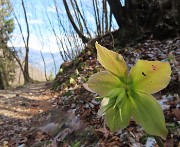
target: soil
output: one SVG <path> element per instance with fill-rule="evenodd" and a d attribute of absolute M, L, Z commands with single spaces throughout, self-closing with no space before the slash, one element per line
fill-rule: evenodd
<path fill-rule="evenodd" d="M 53 107 L 52 102 L 56 95 L 57 94 L 51 91 L 49 86 L 47 86 L 47 83 L 40 83 L 38 84 L 30 84 L 14 89 L 4 90 L 0 90 L 0 126 L 1 124 L 0 131 L 0 144 L 8 144 L 8 146 L 17 146 L 18 144 L 23 142 L 23 140 L 27 140 L 25 136 L 26 136 L 27 132 L 28 132 L 43 124 L 46 119 L 47 116 L 44 114 L 53 109 Z"/>

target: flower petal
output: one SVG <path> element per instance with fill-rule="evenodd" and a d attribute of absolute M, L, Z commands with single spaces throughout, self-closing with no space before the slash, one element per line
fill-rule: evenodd
<path fill-rule="evenodd" d="M 127 76 L 127 67 L 125 62 L 122 56 L 119 54 L 115 52 L 111 51 L 106 48 L 102 46 L 96 42 L 95 47 L 96 45 L 98 60 L 104 68 L 111 72 L 112 73 L 119 78 Z"/>
<path fill-rule="evenodd" d="M 169 64 L 168 62 L 152 61 L 138 60 L 136 64 L 131 68 L 128 79 L 129 85 L 131 85 L 131 88 L 136 90 L 141 91 L 152 94 L 153 93 L 155 93 L 161 90 L 167 86 L 170 80 L 171 69 Z"/>
<path fill-rule="evenodd" d="M 135 121 L 141 125 L 148 134 L 162 137 L 164 140 L 166 137 L 168 132 L 165 126 L 165 121 L 162 110 L 160 106 L 153 96 L 152 96 L 149 94 L 138 92 L 132 92 L 132 90 L 129 94 L 131 98 L 132 108 L 132 115 Z"/>
<path fill-rule="evenodd" d="M 110 73 L 105 71 L 103 72 L 101 72 L 97 73 L 90 77 L 90 78 L 86 84 L 84 85 L 84 89 L 85 88 L 90 91 L 92 92 L 92 91 L 100 95 L 101 96 L 105 96 L 109 95 L 114 97 L 114 96 L 118 95 L 119 91 L 118 93 L 119 86 L 120 88 L 122 84 L 120 80 L 116 77 Z"/>
<path fill-rule="evenodd" d="M 117 105 L 119 106 L 112 107 L 106 111 L 105 116 L 106 121 L 106 125 L 110 128 L 111 131 L 116 131 L 118 129 L 123 129 L 128 126 L 129 122 L 131 118 L 131 105 L 130 100 L 126 100 L 126 99 L 125 97 L 125 102 L 121 104 Z"/>

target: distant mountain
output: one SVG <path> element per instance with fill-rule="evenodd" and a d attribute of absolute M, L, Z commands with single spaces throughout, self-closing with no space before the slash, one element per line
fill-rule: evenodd
<path fill-rule="evenodd" d="M 50 52 L 42 52 L 43 56 L 45 61 L 47 74 L 53 73 L 51 74 L 55 75 L 59 70 L 60 65 L 64 62 L 63 61 L 61 57 L 59 52 L 55 53 L 52 53 L 52 55 L 51 54 Z M 29 50 L 29 63 L 33 66 L 39 69 L 44 72 L 44 65 L 42 57 L 40 51 L 35 50 L 31 48 Z M 17 48 L 18 54 L 18 56 L 22 59 L 24 59 L 25 55 L 25 48 Z M 54 66 L 54 63 L 53 58 L 54 56 L 55 64 Z M 56 69 L 55 67 L 56 65 Z M 53 57 L 52 56 L 53 55 Z"/>

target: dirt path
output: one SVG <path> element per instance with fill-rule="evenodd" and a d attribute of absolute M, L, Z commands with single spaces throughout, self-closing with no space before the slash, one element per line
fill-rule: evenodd
<path fill-rule="evenodd" d="M 44 83 L 40 83 L 38 84 L 31 84 L 20 87 L 15 89 L 5 90 L 0 90 L 0 146 L 7 147 L 28 147 L 51 146 L 55 147 L 62 146 L 67 146 L 65 145 L 80 143 L 75 141 L 78 139 L 87 142 L 87 137 L 89 137 L 88 141 L 94 142 L 94 135 L 90 134 L 91 127 L 87 127 L 85 122 L 75 115 L 76 105 L 78 109 L 82 109 L 85 103 L 81 103 L 80 105 L 74 103 L 71 105 L 74 99 L 71 99 L 69 103 L 71 107 L 62 106 L 64 105 L 62 99 L 68 97 L 66 96 L 63 97 L 60 93 L 56 92 L 50 90 L 51 85 Z M 80 113 L 91 115 L 91 113 L 89 113 L 89 109 L 85 110 Z M 61 104 L 57 103 L 59 99 L 61 102 Z"/>
<path fill-rule="evenodd" d="M 46 116 L 46 119 L 44 114 L 52 109 L 53 105 L 52 103 L 56 96 L 56 93 L 52 92 L 49 88 L 46 83 L 41 83 L 37 84 L 33 84 L 25 85 L 25 86 L 14 89 L 8 90 L 0 90 L 0 142 L 0 146 L 4 144 L 8 144 L 8 146 L 15 146 L 21 142 L 26 140 L 28 139 L 24 137 L 27 132 L 31 131 L 37 126 L 44 122 L 47 118 Z"/>

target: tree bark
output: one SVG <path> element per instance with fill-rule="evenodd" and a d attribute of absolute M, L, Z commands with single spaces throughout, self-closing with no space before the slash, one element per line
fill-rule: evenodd
<path fill-rule="evenodd" d="M 126 0 L 125 2 L 125 6 L 122 6 L 120 0 L 108 0 L 108 1 L 110 8 L 111 11 L 114 16 L 117 23 L 119 27 L 119 37 L 118 37 L 120 42 L 121 42 L 120 44 L 124 45 L 130 41 L 131 39 L 131 41 L 135 39 L 141 34 L 141 30 L 138 27 L 137 13 L 137 9 L 136 7 L 137 1 L 135 0 Z"/>
<path fill-rule="evenodd" d="M 25 21 L 26 22 L 27 36 L 25 45 L 26 51 L 25 58 L 24 73 L 25 83 L 27 83 L 31 81 L 31 79 L 29 75 L 29 65 L 28 67 L 29 61 L 29 38 L 30 34 L 29 30 L 29 26 L 27 18 L 26 10 L 25 7 L 24 2 L 25 1 L 21 0 L 24 13 Z"/>
<path fill-rule="evenodd" d="M 94 15 L 95 19 L 96 25 L 97 30 L 96 31 L 98 36 L 102 35 L 101 34 L 101 26 L 100 19 L 99 12 L 97 4 L 97 0 L 93 0 L 93 7 L 94 13 L 95 17 Z"/>
<path fill-rule="evenodd" d="M 105 15 L 104 13 L 105 17 L 105 31 L 107 34 L 109 26 L 108 25 L 108 17 L 107 4 L 107 0 L 105 0 L 103 1 L 104 5 L 104 11 Z"/>
<path fill-rule="evenodd" d="M 90 38 L 92 38 L 92 37 L 87 26 L 86 21 L 82 14 L 76 1 L 77 0 L 74 0 L 74 1 L 77 11 L 79 14 L 84 24 L 86 31 Z"/>
<path fill-rule="evenodd" d="M 126 24 L 125 15 L 124 17 L 123 11 L 123 7 L 120 1 L 121 0 L 107 0 L 109 4 L 110 8 L 111 11 L 114 16 L 115 19 L 120 29 L 121 29 L 125 28 Z"/>
<path fill-rule="evenodd" d="M 43 61 L 44 67 L 44 69 L 46 81 L 48 81 L 46 68 L 46 64 L 42 51 L 40 49 L 40 53 Z"/>
<path fill-rule="evenodd" d="M 75 8 L 75 5 L 72 0 L 70 0 L 72 7 L 74 12 L 75 18 L 76 19 L 78 24 L 79 24 L 79 28 L 81 29 L 79 29 L 82 34 L 83 34 L 83 28 L 82 24 L 80 20 L 80 18 L 77 11 L 75 10 L 78 8 Z"/>
<path fill-rule="evenodd" d="M 67 14 L 68 18 L 70 21 L 74 29 L 79 36 L 82 40 L 83 43 L 87 43 L 89 40 L 90 39 L 85 36 L 84 35 L 79 29 L 75 23 L 73 18 L 71 14 L 67 3 L 66 0 L 63 0 L 63 3 Z"/>

